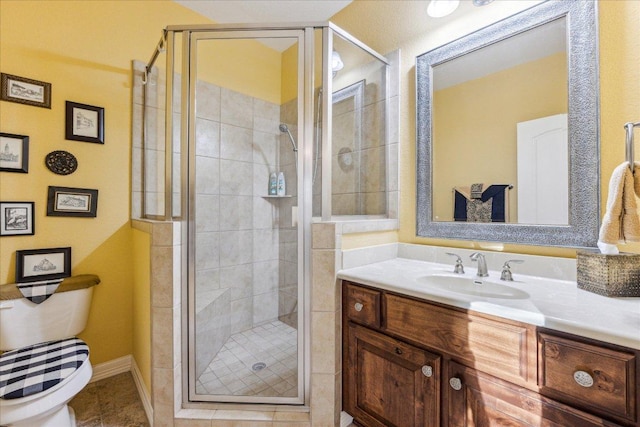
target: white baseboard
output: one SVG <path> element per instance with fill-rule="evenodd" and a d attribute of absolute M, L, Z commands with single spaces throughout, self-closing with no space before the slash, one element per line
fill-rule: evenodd
<path fill-rule="evenodd" d="M 136 362 L 134 358 L 132 358 L 131 370 L 133 378 L 141 400 L 149 423 L 151 427 L 153 427 L 153 408 L 151 404 L 151 399 L 150 394 L 143 380 L 142 375 Z"/>
<path fill-rule="evenodd" d="M 90 382 L 94 382 L 114 376 L 122 373 L 131 371 L 132 359 L 132 355 L 127 355 L 110 361 L 93 366 L 93 374 L 92 378 Z"/>

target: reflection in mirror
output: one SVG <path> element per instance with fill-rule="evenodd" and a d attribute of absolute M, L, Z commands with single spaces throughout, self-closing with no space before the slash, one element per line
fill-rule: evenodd
<path fill-rule="evenodd" d="M 334 194 L 343 196 L 353 195 L 353 203 L 340 203 L 337 199 L 332 211 L 335 215 L 354 214 L 359 213 L 356 207 L 362 205 L 363 193 L 358 191 L 360 176 L 360 166 L 362 162 L 362 112 L 364 97 L 365 80 L 361 80 L 333 93 L 332 126 L 333 161 L 332 172 L 332 186 Z"/>
<path fill-rule="evenodd" d="M 490 45 L 433 67 L 433 221 L 510 222 L 536 224 L 568 224 L 568 165 L 566 123 L 567 93 L 566 18 L 561 18 Z"/>
<path fill-rule="evenodd" d="M 417 202 L 417 235 L 422 236 L 575 247 L 594 246 L 597 240 L 599 209 L 598 103 L 596 11 L 595 2 L 572 1 L 543 3 L 418 57 L 416 62 L 417 94 Z"/>
<path fill-rule="evenodd" d="M 344 67 L 335 74 L 332 81 L 331 160 L 331 216 L 360 215 L 385 217 L 387 213 L 387 166 L 388 156 L 387 127 L 389 88 L 387 80 L 389 65 L 338 35 L 333 38 L 333 49 L 342 55 Z"/>

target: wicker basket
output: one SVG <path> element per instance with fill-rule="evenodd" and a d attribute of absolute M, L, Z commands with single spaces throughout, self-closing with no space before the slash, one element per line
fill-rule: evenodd
<path fill-rule="evenodd" d="M 577 282 L 578 288 L 609 297 L 640 297 L 640 254 L 622 253 L 615 255 L 607 255 L 594 251 L 577 251 Z"/>

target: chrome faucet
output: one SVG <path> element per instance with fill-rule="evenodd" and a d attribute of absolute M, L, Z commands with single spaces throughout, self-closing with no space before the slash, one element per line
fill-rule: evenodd
<path fill-rule="evenodd" d="M 452 256 L 457 258 L 456 263 L 454 269 L 454 273 L 457 274 L 464 274 L 464 267 L 462 261 L 462 259 L 456 254 L 447 252 L 446 255 Z"/>
<path fill-rule="evenodd" d="M 476 252 L 470 255 L 470 259 L 473 261 L 477 261 L 478 265 L 477 272 L 477 276 L 480 277 L 485 277 L 489 276 L 485 257 L 482 253 Z"/>
<path fill-rule="evenodd" d="M 510 260 L 506 262 L 505 262 L 503 266 L 503 268 L 500 279 L 506 281 L 513 281 L 512 273 L 510 268 L 510 264 L 512 263 L 516 263 L 520 264 L 525 262 L 522 260 Z"/>

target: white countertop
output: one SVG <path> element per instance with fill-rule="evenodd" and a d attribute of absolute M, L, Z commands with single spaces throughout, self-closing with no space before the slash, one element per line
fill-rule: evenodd
<path fill-rule="evenodd" d="M 576 288 L 576 282 L 523 275 L 514 273 L 514 282 L 499 281 L 500 271 L 489 271 L 489 281 L 509 286 L 526 292 L 530 297 L 522 299 L 511 299 L 491 298 L 455 293 L 430 286 L 420 279 L 433 274 L 443 274 L 452 275 L 452 265 L 447 265 L 411 259 L 397 258 L 362 266 L 344 269 L 338 272 L 338 278 L 352 281 L 378 288 L 474 311 L 599 340 L 640 350 L 640 298 L 609 298 Z M 476 270 L 468 267 L 465 276 L 473 279 Z"/>

